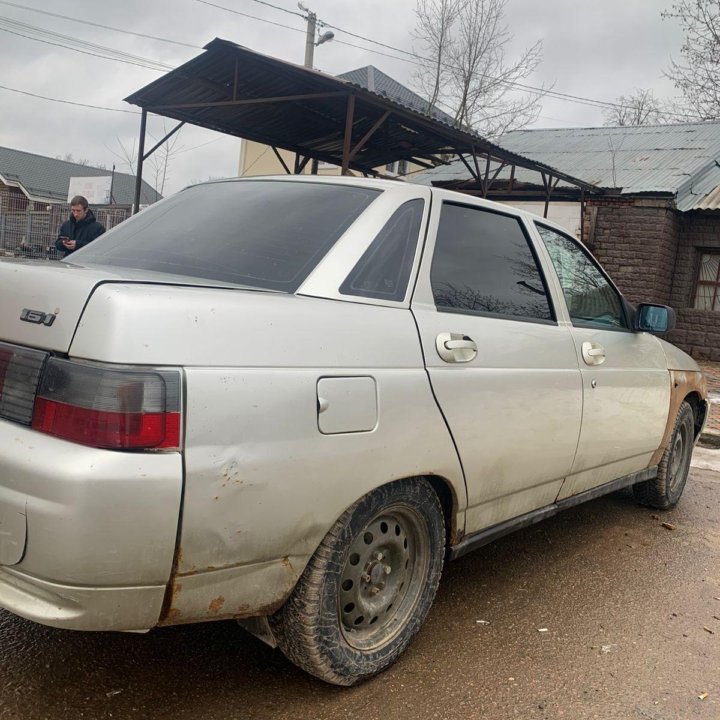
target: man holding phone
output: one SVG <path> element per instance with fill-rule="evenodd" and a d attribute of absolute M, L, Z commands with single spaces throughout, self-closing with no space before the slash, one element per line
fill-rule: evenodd
<path fill-rule="evenodd" d="M 77 195 L 71 199 L 71 217 L 61 225 L 58 238 L 55 243 L 55 247 L 62 252 L 64 257 L 94 240 L 105 232 L 105 227 L 97 221 L 91 209 L 89 209 L 87 200 L 84 196 Z"/>

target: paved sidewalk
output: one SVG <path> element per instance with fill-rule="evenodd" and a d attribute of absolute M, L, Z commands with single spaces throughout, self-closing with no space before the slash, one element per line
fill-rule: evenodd
<path fill-rule="evenodd" d="M 703 439 L 720 446 L 720 363 L 716 362 L 701 361 L 699 364 L 706 378 L 710 403 L 710 415 L 706 424 Z"/>

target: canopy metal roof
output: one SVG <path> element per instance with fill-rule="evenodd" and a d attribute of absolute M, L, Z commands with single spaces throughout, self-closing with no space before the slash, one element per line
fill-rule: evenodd
<path fill-rule="evenodd" d="M 622 195 L 654 194 L 672 196 L 679 211 L 720 209 L 720 122 L 698 122 L 667 125 L 520 130 L 507 133 L 499 141 L 506 149 L 554 166 L 567 173 Z M 454 187 L 473 180 L 466 167 L 458 160 L 448 165 L 423 172 L 413 178 L 413 182 Z M 532 174 L 520 169 L 515 176 L 516 183 L 527 186 L 539 184 Z M 506 169 L 498 175 L 501 182 L 508 175 Z"/>
<path fill-rule="evenodd" d="M 140 156 L 144 160 L 152 151 L 144 153 L 145 116 L 149 112 L 295 152 L 297 156 L 294 172 L 301 172 L 311 159 L 339 165 L 344 174 L 349 170 L 375 175 L 374 169 L 399 160 L 406 160 L 427 168 L 434 166 L 442 156 L 464 153 L 469 159 L 462 158 L 471 174 L 490 183 L 490 161 L 495 160 L 502 164 L 523 167 L 591 191 L 599 190 L 594 185 L 508 150 L 476 134 L 444 123 L 402 103 L 399 99 L 375 92 L 350 81 L 260 54 L 228 41 L 216 39 L 206 45 L 202 54 L 129 96 L 126 101 L 143 108 Z"/>

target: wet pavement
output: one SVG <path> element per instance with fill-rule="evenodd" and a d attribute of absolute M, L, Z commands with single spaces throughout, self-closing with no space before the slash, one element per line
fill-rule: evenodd
<path fill-rule="evenodd" d="M 678 508 L 667 514 L 637 507 L 627 494 L 615 494 L 573 509 L 508 537 L 448 565 L 427 624 L 407 653 L 387 672 L 360 687 L 345 689 L 328 686 L 306 675 L 232 622 L 163 629 L 146 634 L 79 633 L 42 627 L 0 611 L 0 719 L 154 718 L 218 720 L 280 718 L 340 719 L 449 718 L 580 720 L 720 718 L 720 450 L 697 448 L 689 483 Z"/>

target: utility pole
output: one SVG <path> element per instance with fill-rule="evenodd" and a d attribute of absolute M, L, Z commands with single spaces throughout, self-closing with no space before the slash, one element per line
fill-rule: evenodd
<path fill-rule="evenodd" d="M 313 69 L 314 50 L 315 46 L 330 41 L 334 38 L 334 33 L 329 30 L 325 32 L 316 39 L 317 15 L 302 4 L 302 2 L 298 2 L 298 7 L 307 14 L 305 18 L 307 23 L 304 67 Z M 318 171 L 318 159 L 313 159 L 311 166 L 311 174 L 317 175 Z"/>
<path fill-rule="evenodd" d="M 305 67 L 312 68 L 313 66 L 316 27 L 317 17 L 315 13 L 300 5 L 307 13 L 306 21 L 307 23 L 306 37 L 305 56 L 304 63 Z"/>
<path fill-rule="evenodd" d="M 316 39 L 317 15 L 302 4 L 302 2 L 298 2 L 298 7 L 307 14 L 305 18 L 307 23 L 304 67 L 311 68 L 313 67 L 314 50 L 315 46 L 320 45 L 333 39 L 335 34 L 329 30 L 325 32 Z"/>

